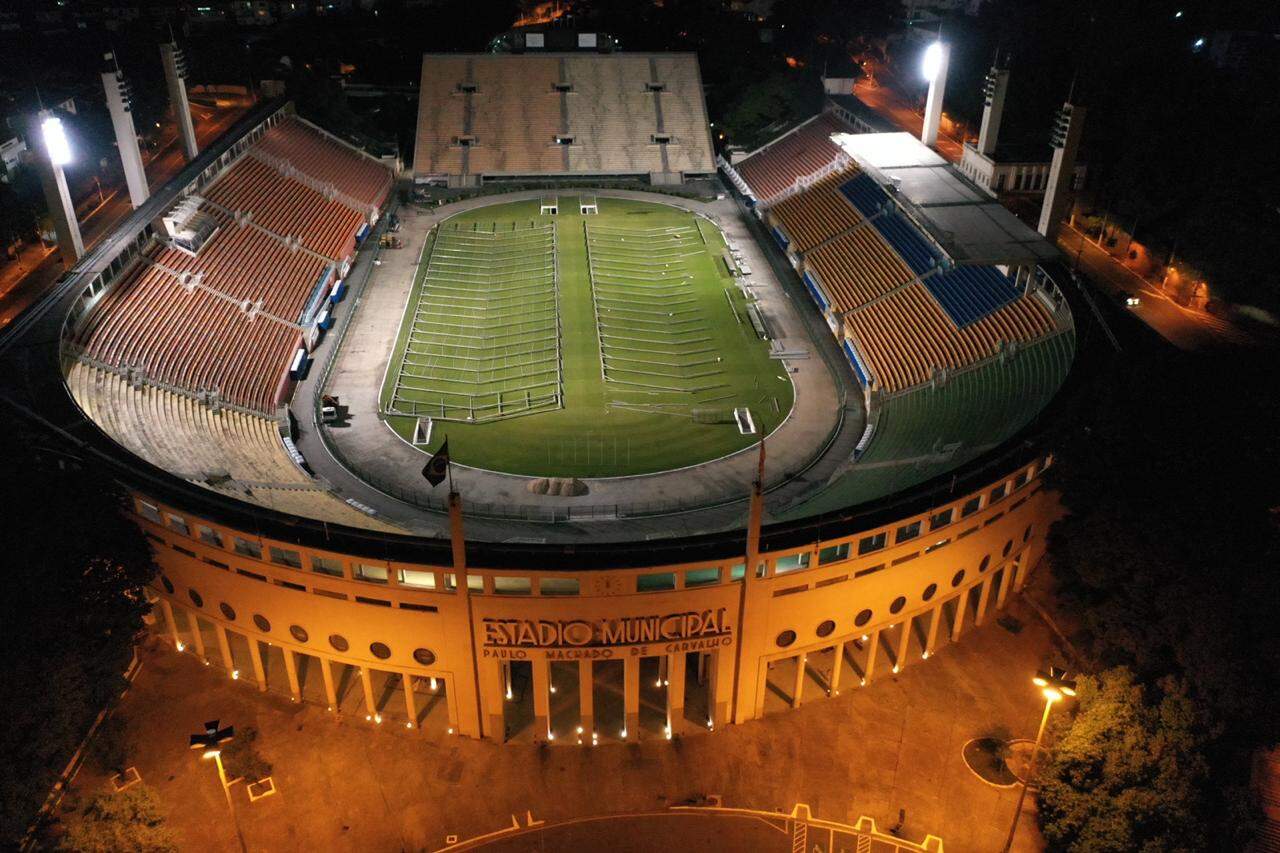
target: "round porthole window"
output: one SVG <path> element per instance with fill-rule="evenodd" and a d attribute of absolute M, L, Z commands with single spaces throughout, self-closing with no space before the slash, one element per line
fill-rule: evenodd
<path fill-rule="evenodd" d="M 425 667 L 432 666 L 436 661 L 436 655 L 430 649 L 424 648 L 417 648 L 413 653 L 414 660 L 419 664 Z"/>
<path fill-rule="evenodd" d="M 230 621 L 235 621 L 236 617 L 236 612 L 230 605 L 225 602 L 221 602 L 219 605 L 219 609 L 223 616 Z"/>
<path fill-rule="evenodd" d="M 332 648 L 339 652 L 346 652 L 349 648 L 349 644 L 346 638 L 338 634 L 331 634 L 328 639 Z"/>
<path fill-rule="evenodd" d="M 870 621 L 873 615 L 871 609 L 864 609 L 858 613 L 854 620 L 855 626 L 862 627 Z"/>
<path fill-rule="evenodd" d="M 200 594 L 194 589 L 188 589 L 189 598 L 196 607 L 201 608 L 203 607 L 203 600 Z"/>
<path fill-rule="evenodd" d="M 776 644 L 780 647 L 784 648 L 793 644 L 797 638 L 796 632 L 792 630 L 785 630 L 778 635 L 776 639 Z"/>
<path fill-rule="evenodd" d="M 263 616 L 259 614 L 255 614 L 252 618 L 255 625 L 262 633 L 269 633 L 271 629 L 270 622 Z"/>
<path fill-rule="evenodd" d="M 306 643 L 309 639 L 309 633 L 302 627 L 297 624 L 290 626 L 289 630 L 292 637 L 299 643 Z"/>
<path fill-rule="evenodd" d="M 165 575 L 161 574 L 160 576 L 160 580 L 163 587 L 168 594 L 173 594 L 175 590 L 173 583 Z"/>
<path fill-rule="evenodd" d="M 984 573 L 988 569 L 990 562 L 990 556 L 986 554 L 981 561 L 979 567 L 979 572 Z"/>
<path fill-rule="evenodd" d="M 955 573 L 951 581 L 952 588 L 957 587 L 963 582 L 966 572 L 962 569 Z"/>
<path fill-rule="evenodd" d="M 826 620 L 819 624 L 815 632 L 818 637 L 826 637 L 834 632 L 836 625 L 834 620 Z"/>
<path fill-rule="evenodd" d="M 903 596 L 899 596 L 890 605 L 889 610 L 891 614 L 897 614 L 904 608 L 907 602 L 906 598 Z"/>
<path fill-rule="evenodd" d="M 933 598 L 937 590 L 937 583 L 932 583 L 926 587 L 922 595 L 922 599 L 927 602 Z"/>
<path fill-rule="evenodd" d="M 370 645 L 370 651 L 376 658 L 385 660 L 391 656 L 391 650 L 386 644 L 379 642 L 375 642 Z"/>

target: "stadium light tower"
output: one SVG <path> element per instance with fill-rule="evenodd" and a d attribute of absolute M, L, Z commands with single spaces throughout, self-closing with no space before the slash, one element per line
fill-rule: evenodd
<path fill-rule="evenodd" d="M 58 238 L 60 252 L 67 268 L 72 267 L 84 253 L 84 244 L 76 217 L 75 208 L 70 196 L 63 168 L 72 162 L 72 152 L 61 119 L 48 110 L 39 112 L 40 135 L 45 156 L 39 159 L 41 177 L 48 206 Z"/>
<path fill-rule="evenodd" d="M 922 142 L 930 146 L 935 145 L 937 140 L 949 65 L 950 45 L 939 40 L 933 42 L 926 48 L 922 62 L 922 73 L 929 85 L 921 136 Z"/>
<path fill-rule="evenodd" d="M 198 146 L 186 88 L 187 69 L 185 55 L 171 34 L 170 42 L 159 45 L 171 102 L 182 140 L 187 161 L 194 160 L 198 153 Z"/>
<path fill-rule="evenodd" d="M 1053 151 L 1046 191 L 1038 224 L 1038 231 L 1051 240 L 1056 236 L 1057 230 L 1070 202 L 1070 191 L 1074 188 L 1075 168 L 1085 114 L 1085 108 L 1068 101 L 1059 109 L 1051 136 Z"/>
<path fill-rule="evenodd" d="M 132 114 L 131 90 L 113 53 L 105 53 L 104 58 L 108 67 L 101 73 L 107 102 L 115 132 L 118 151 L 121 159 L 132 204 L 135 209 L 141 206 L 149 196 L 149 188 L 138 145 L 137 136 Z"/>

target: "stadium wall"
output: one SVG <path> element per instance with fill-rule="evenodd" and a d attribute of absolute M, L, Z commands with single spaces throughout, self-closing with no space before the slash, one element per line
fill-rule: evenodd
<path fill-rule="evenodd" d="M 513 670 L 532 676 L 532 739 L 572 741 L 576 732 L 553 729 L 551 705 L 567 701 L 556 693 L 551 669 L 577 671 L 579 726 L 612 739 L 660 738 L 752 719 L 771 711 L 861 686 L 929 657 L 993 616 L 1024 583 L 1044 552 L 1045 533 L 1060 511 L 1055 497 L 1042 488 L 1041 475 L 1051 460 L 1043 456 L 982 487 L 921 513 L 837 537 L 761 553 L 749 533 L 741 557 L 620 569 L 565 569 L 549 556 L 543 569 L 468 568 L 460 514 L 455 516 L 453 562 L 414 563 L 302 546 L 204 519 L 134 492 L 134 519 L 153 543 L 162 572 L 151 591 L 158 604 L 155 628 L 178 648 L 259 688 L 325 704 L 333 712 L 416 729 L 423 683 L 445 696 L 448 733 L 504 741 L 515 727 L 510 688 Z M 667 729 L 641 731 L 641 669 L 663 687 Z M 596 707 L 600 675 L 621 662 L 622 719 Z M 297 672 L 304 661 L 321 669 L 324 691 L 304 696 Z M 358 676 L 364 700 L 343 706 L 337 685 L 352 682 Z M 686 697 L 685 667 L 697 667 L 698 700 Z M 747 553 L 760 553 L 756 571 L 746 572 Z M 706 711 L 687 720 L 685 699 Z"/>

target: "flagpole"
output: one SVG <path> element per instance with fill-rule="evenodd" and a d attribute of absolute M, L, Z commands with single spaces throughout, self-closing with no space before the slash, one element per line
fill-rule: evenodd
<path fill-rule="evenodd" d="M 446 457 L 446 468 L 449 484 L 449 491 L 451 496 L 455 496 L 457 495 L 452 478 L 452 473 L 451 458 Z M 443 446 L 447 446 L 448 438 L 446 433 L 444 444 Z"/>

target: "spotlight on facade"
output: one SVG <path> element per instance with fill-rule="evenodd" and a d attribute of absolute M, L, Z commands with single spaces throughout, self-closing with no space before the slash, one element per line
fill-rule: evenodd
<path fill-rule="evenodd" d="M 924 79 L 931 82 L 936 79 L 941 67 L 943 50 L 941 42 L 935 41 L 930 44 L 926 49 L 923 56 L 921 68 Z"/>
<path fill-rule="evenodd" d="M 61 121 L 57 116 L 48 116 L 43 119 L 41 126 L 44 142 L 52 164 L 56 166 L 64 166 L 70 163 L 72 159 L 71 149 Z"/>

